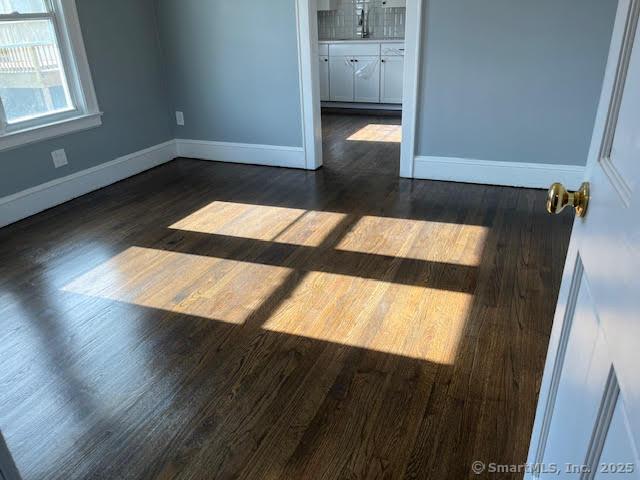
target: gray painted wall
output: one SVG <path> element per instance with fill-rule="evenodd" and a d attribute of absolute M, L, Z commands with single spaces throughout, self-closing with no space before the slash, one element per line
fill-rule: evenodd
<path fill-rule="evenodd" d="M 213 1 L 191 0 L 159 0 L 160 37 L 165 56 L 173 108 L 185 113 L 185 127 L 175 127 L 176 138 L 300 147 L 302 142 L 295 6 L 294 0 L 219 0 Z"/>
<path fill-rule="evenodd" d="M 0 197 L 73 173 L 174 138 L 291 146 L 302 146 L 294 0 L 257 1 L 253 0 L 109 0 L 78 0 L 80 18 L 100 106 L 104 113 L 102 127 L 0 153 Z M 425 13 L 417 154 L 521 162 L 584 164 L 596 111 L 617 0 L 428 0 Z M 50 151 L 65 147 L 71 165 L 56 170 L 52 166 Z M 176 128 L 173 113 L 177 108 L 185 112 L 186 126 Z"/>
<path fill-rule="evenodd" d="M 454 157 L 501 161 L 585 165 L 600 94 L 617 1 L 605 0 L 427 0 L 423 29 L 423 63 L 421 67 L 417 151 L 419 155 Z"/>
<path fill-rule="evenodd" d="M 173 138 L 164 82 L 154 9 L 154 0 L 78 0 L 77 5 L 88 57 L 100 108 L 104 113 L 102 126 L 93 129 L 11 150 L 0 152 L 0 197 L 14 193 L 78 171 L 86 169 Z M 50 152 L 60 148 L 66 149 L 70 165 L 57 169 L 53 168 Z"/>

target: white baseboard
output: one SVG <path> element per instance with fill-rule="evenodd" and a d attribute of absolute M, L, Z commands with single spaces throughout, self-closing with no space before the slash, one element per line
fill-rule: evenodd
<path fill-rule="evenodd" d="M 305 169 L 305 150 L 301 147 L 292 147 L 265 145 L 206 141 L 199 140 L 177 139 L 177 153 L 179 157 L 226 162 L 273 166 Z"/>
<path fill-rule="evenodd" d="M 585 167 L 566 165 L 489 161 L 447 157 L 419 156 L 415 158 L 414 173 L 414 178 L 423 179 L 519 187 L 540 188 L 547 189 L 553 182 L 560 182 L 570 189 L 577 189 L 584 179 Z"/>
<path fill-rule="evenodd" d="M 54 180 L 0 199 L 0 228 L 45 210 L 149 169 L 172 160 L 176 157 L 176 151 L 175 140 L 167 142 L 127 155 L 106 163 Z"/>
<path fill-rule="evenodd" d="M 114 160 L 37 186 L 0 199 L 0 227 L 8 225 L 68 201 L 172 160 L 179 156 L 207 160 L 305 169 L 305 153 L 303 148 L 244 144 L 179 139 L 166 142 L 119 158 Z"/>
<path fill-rule="evenodd" d="M 172 160 L 177 157 L 184 157 L 215 161 L 295 168 L 305 169 L 305 153 L 303 148 L 178 139 L 169 141 L 122 157 L 112 161 L 43 184 L 0 199 L 0 228 L 50 208 Z M 535 188 L 547 188 L 554 182 L 562 182 L 567 188 L 577 189 L 583 180 L 585 168 L 578 166 L 489 161 L 444 157 L 433 157 L 419 156 L 415 158 L 414 178 Z"/>
<path fill-rule="evenodd" d="M 380 104 L 368 103 L 346 102 L 339 102 L 323 101 L 321 103 L 321 107 L 332 108 L 353 109 L 376 110 L 390 110 L 397 111 L 401 112 L 403 108 L 402 104 Z"/>

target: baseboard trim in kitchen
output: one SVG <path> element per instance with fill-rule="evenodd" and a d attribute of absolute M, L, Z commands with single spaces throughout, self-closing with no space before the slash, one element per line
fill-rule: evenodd
<path fill-rule="evenodd" d="M 387 111 L 401 113 L 403 108 L 401 104 L 388 104 L 382 103 L 378 104 L 374 103 L 341 102 L 336 102 L 322 101 L 321 105 L 323 112 L 327 109 L 338 109 L 343 112 L 346 110 L 361 110 L 374 112 L 381 111 Z"/>
<path fill-rule="evenodd" d="M 438 180 L 517 187 L 540 188 L 548 188 L 553 182 L 560 182 L 572 189 L 577 189 L 584 179 L 585 167 L 569 165 L 508 162 L 480 160 L 448 157 L 424 156 L 415 157 L 414 173 L 413 178 L 420 179 Z"/>
<path fill-rule="evenodd" d="M 385 117 L 389 117 L 402 118 L 402 110 L 371 109 L 365 108 L 322 107 L 322 114 L 356 115 L 378 116 Z"/>
<path fill-rule="evenodd" d="M 305 169 L 305 150 L 301 147 L 296 147 L 250 144 L 181 139 L 176 139 L 178 157 L 194 158 L 204 160 L 259 165 Z"/>
<path fill-rule="evenodd" d="M 121 157 L 103 164 L 71 174 L 5 197 L 0 198 L 0 228 L 109 185 L 170 161 L 176 157 L 175 141 L 171 140 Z"/>

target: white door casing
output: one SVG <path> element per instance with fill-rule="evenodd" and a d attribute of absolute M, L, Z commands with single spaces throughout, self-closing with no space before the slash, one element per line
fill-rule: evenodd
<path fill-rule="evenodd" d="M 527 478 L 640 479 L 638 449 L 640 445 L 640 179 L 640 36 L 637 32 L 640 0 L 620 0 L 587 167 L 587 179 L 590 183 L 590 202 L 586 217 L 575 220 L 554 322 L 529 453 Z"/>
<path fill-rule="evenodd" d="M 303 147 L 305 151 L 307 169 L 316 169 L 322 165 L 322 139 L 319 77 L 316 60 L 318 56 L 317 0 L 295 0 L 297 24 L 298 59 L 300 83 Z M 400 176 L 410 178 L 414 176 L 415 143 L 415 134 L 417 122 L 417 103 L 420 74 L 423 12 L 424 0 L 406 0 L 405 49 L 403 81 L 403 105 L 401 153 L 400 164 Z"/>
<path fill-rule="evenodd" d="M 321 167 L 323 155 L 322 144 L 322 132 L 320 102 L 319 72 L 317 59 L 319 55 L 318 48 L 317 0 L 296 0 L 295 5 L 299 79 L 300 91 L 300 102 L 302 145 L 304 152 L 305 169 L 314 170 Z"/>

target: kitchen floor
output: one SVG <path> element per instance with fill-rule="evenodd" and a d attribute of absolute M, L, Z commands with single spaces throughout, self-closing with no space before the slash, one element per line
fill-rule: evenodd
<path fill-rule="evenodd" d="M 471 462 L 522 464 L 526 456 L 553 315 L 571 228 L 571 216 L 552 217 L 546 214 L 544 191 L 398 179 L 398 118 L 324 115 L 326 167 L 316 172 L 179 159 L 0 230 L 0 426 L 24 479 L 158 479 L 267 478 L 296 479 L 377 478 L 451 479 L 472 478 Z"/>
<path fill-rule="evenodd" d="M 344 175 L 354 171 L 367 172 L 373 175 L 398 177 L 399 173 L 401 132 L 401 116 L 328 113 L 322 113 L 324 169 L 328 171 Z"/>

